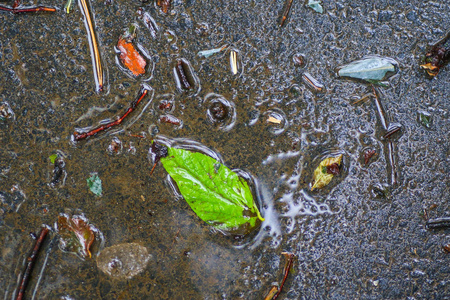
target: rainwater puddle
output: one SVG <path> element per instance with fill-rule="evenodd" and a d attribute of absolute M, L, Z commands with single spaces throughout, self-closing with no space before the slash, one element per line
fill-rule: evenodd
<path fill-rule="evenodd" d="M 321 1 L 324 13 L 318 13 L 300 1 L 294 1 L 283 27 L 279 27 L 285 1 L 173 1 L 166 14 L 155 2 L 134 1 L 90 2 L 104 75 L 104 92 L 99 92 L 81 9 L 75 5 L 68 15 L 61 6 L 56 13 L 14 14 L 1 10 L 0 74 L 0 298 L 13 299 L 27 258 L 36 241 L 28 233 L 38 233 L 43 224 L 52 225 L 64 212 L 81 212 L 102 235 L 102 239 L 84 259 L 55 247 L 59 235 L 53 227 L 43 243 L 25 295 L 34 299 L 263 299 L 274 284 L 280 286 L 285 262 L 283 251 L 296 255 L 279 299 L 419 299 L 448 297 L 448 255 L 441 248 L 449 239 L 449 229 L 433 230 L 425 228 L 424 208 L 430 218 L 450 217 L 448 198 L 449 66 L 443 67 L 435 78 L 429 79 L 418 64 L 428 45 L 444 36 L 450 26 L 450 4 L 418 1 L 381 1 L 377 4 Z M 148 152 L 154 139 L 169 146 L 207 154 L 234 171 L 247 181 L 264 220 L 247 236 L 226 235 L 200 219 L 186 202 L 160 162 L 154 168 Z M 399 71 L 374 88 L 367 82 L 337 77 L 336 68 L 373 55 L 395 60 Z M 118 58 L 117 42 L 130 23 L 138 25 L 134 44 L 147 63 L 142 75 L 134 76 Z M 340 171 L 324 188 L 311 190 L 314 171 L 324 158 L 343 153 Z M 86 180 L 95 173 L 101 181 L 101 190 L 93 191 Z M 398 124 L 400 129 L 386 136 L 390 124 Z"/>

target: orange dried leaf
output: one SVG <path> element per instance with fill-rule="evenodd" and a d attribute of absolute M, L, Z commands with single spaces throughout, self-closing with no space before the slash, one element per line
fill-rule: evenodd
<path fill-rule="evenodd" d="M 157 3 L 158 6 L 162 9 L 164 13 L 168 13 L 168 11 L 170 8 L 171 4 L 171 0 L 158 0 Z"/>
<path fill-rule="evenodd" d="M 131 42 L 126 42 L 128 41 L 120 36 L 117 46 L 120 52 L 119 56 L 121 63 L 133 73 L 133 75 L 137 76 L 141 75 L 145 73 L 145 68 L 147 64 L 146 60 L 142 57 Z"/>
<path fill-rule="evenodd" d="M 66 215 L 60 215 L 58 218 L 57 226 L 60 237 L 60 247 L 62 250 L 75 253 L 83 258 L 90 258 L 91 256 L 90 248 L 93 243 L 95 239 L 95 235 L 91 225 L 90 225 L 86 219 L 81 216 L 74 216 L 71 218 Z"/>

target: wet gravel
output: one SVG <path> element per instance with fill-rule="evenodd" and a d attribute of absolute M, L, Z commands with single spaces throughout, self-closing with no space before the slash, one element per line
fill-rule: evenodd
<path fill-rule="evenodd" d="M 302 1 L 294 1 L 285 27 L 278 26 L 285 1 L 174 1 L 170 14 L 165 14 L 152 2 L 111 0 L 91 3 L 108 84 L 104 93 L 96 94 L 90 53 L 83 18 L 77 4 L 67 16 L 61 3 L 40 3 L 59 7 L 55 14 L 0 14 L 0 102 L 7 102 L 16 116 L 0 122 L 0 297 L 12 299 L 24 261 L 34 242 L 28 232 L 38 232 L 41 224 L 53 225 L 61 213 L 82 214 L 103 233 L 104 244 L 96 244 L 93 258 L 85 260 L 54 247 L 49 252 L 48 240 L 37 263 L 26 295 L 46 299 L 262 299 L 275 281 L 280 283 L 284 264 L 283 251 L 293 252 L 297 257 L 280 299 L 450 299 L 450 256 L 441 247 L 450 243 L 450 229 L 427 230 L 423 210 L 432 218 L 449 216 L 449 116 L 450 66 L 444 67 L 436 78 L 431 79 L 417 66 L 428 45 L 444 36 L 450 28 L 450 4 L 446 1 L 379 1 L 375 4 L 352 1 L 323 1 L 324 14 L 317 14 Z M 230 168 L 242 169 L 253 176 L 265 220 L 260 230 L 241 240 L 220 234 L 196 217 L 186 202 L 173 195 L 163 168 L 158 165 L 152 176 L 148 152 L 152 137 L 183 138 L 178 144 L 197 142 L 216 152 Z M 351 104 L 373 90 L 369 84 L 337 78 L 335 68 L 368 55 L 394 58 L 399 64 L 399 72 L 388 80 L 388 87 L 377 87 L 388 123 L 401 123 L 402 131 L 392 137 L 399 184 L 391 185 L 388 148 L 373 98 L 358 104 Z M 152 258 L 143 272 L 128 280 L 113 279 L 97 268 L 96 257 L 102 248 L 124 243 L 137 243 L 147 248 Z M 136 45 L 152 60 L 146 74 L 136 80 L 117 64 L 115 46 L 120 35 L 132 22 L 138 25 Z M 122 125 L 75 145 L 70 139 L 76 128 L 92 127 L 122 114 L 137 95 L 142 83 L 152 88 L 152 93 Z M 343 171 L 326 189 L 310 192 L 311 177 L 321 158 L 335 152 L 344 153 Z M 190 63 L 196 87 L 187 91 L 178 89 L 172 69 L 180 58 Z M 57 153 L 64 158 L 67 178 L 52 186 L 53 169 L 49 156 Z M 96 171 L 104 184 L 101 198 L 91 193 L 85 182 Z M 216 101 L 229 106 L 225 120 L 213 121 L 208 111 Z M 314 93 L 301 80 L 305 71 L 325 86 L 324 92 Z M 160 27 L 155 39 L 138 15 L 148 12 Z M 229 45 L 227 49 L 208 58 L 198 57 L 197 52 Z M 230 50 L 238 52 L 238 74 L 233 75 L 230 69 Z M 420 124 L 419 111 L 431 114 L 431 127 Z M 166 113 L 183 121 L 179 125 L 160 121 Z M 378 153 L 365 165 L 364 151 L 372 148 Z M 115 137 L 121 141 L 120 151 L 107 150 Z M 280 118 L 280 124 L 266 122 L 269 116 Z M 37 276 L 48 252 L 48 259 L 41 277 Z M 303 66 L 293 58 L 301 55 L 306 59 Z M 160 101 L 174 103 L 166 110 Z"/>

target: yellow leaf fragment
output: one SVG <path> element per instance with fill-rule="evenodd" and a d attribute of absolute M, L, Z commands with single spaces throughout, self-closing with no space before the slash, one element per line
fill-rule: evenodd
<path fill-rule="evenodd" d="M 322 188 L 329 184 L 334 176 L 332 173 L 328 173 L 327 171 L 327 167 L 329 167 L 333 165 L 333 164 L 337 164 L 340 167 L 343 155 L 342 154 L 336 157 L 330 157 L 323 160 L 315 170 L 314 172 L 313 179 L 313 185 L 311 189 L 312 190 Z"/>
<path fill-rule="evenodd" d="M 281 124 L 282 121 L 274 117 L 270 116 L 269 115 L 267 122 L 275 124 Z"/>

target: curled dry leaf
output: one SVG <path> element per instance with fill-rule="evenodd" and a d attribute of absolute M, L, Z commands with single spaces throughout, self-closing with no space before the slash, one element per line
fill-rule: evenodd
<path fill-rule="evenodd" d="M 329 184 L 334 176 L 339 174 L 339 170 L 341 163 L 343 155 L 342 154 L 336 157 L 331 157 L 324 159 L 314 171 L 313 180 L 313 185 L 311 191 L 315 189 L 322 188 Z"/>
<path fill-rule="evenodd" d="M 94 228 L 93 226 L 89 224 L 88 220 L 82 216 L 77 215 L 70 217 L 65 214 L 63 214 L 58 217 L 58 220 L 56 226 L 58 232 L 60 236 L 59 245 L 61 250 L 74 253 L 83 258 L 90 258 L 91 256 L 90 248 L 93 243 L 95 239 Z"/>

